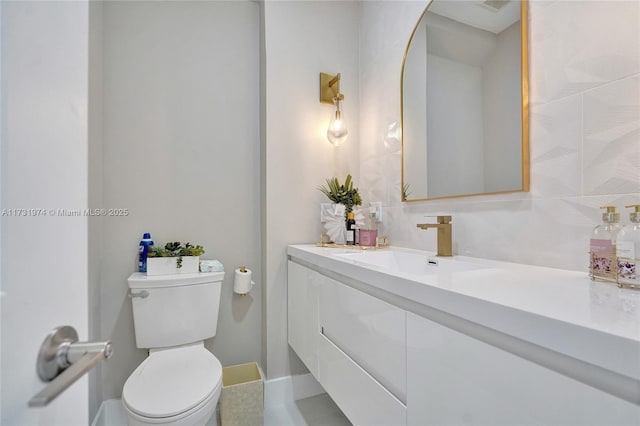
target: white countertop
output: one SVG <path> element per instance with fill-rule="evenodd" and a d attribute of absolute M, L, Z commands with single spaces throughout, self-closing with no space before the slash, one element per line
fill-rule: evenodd
<path fill-rule="evenodd" d="M 424 275 L 395 272 L 385 268 L 338 256 L 344 250 L 306 245 L 294 245 L 287 247 L 290 257 L 313 265 L 321 271 L 330 271 L 392 294 L 445 312 L 565 355 L 593 364 L 635 380 L 640 380 L 640 291 L 619 288 L 614 284 L 591 281 L 586 273 L 458 256 L 448 258 L 484 265 L 485 269 Z M 404 251 L 435 258 L 436 253 L 393 247 L 381 250 Z"/>

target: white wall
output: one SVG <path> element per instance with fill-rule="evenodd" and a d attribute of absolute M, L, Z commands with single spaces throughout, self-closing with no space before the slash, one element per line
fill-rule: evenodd
<path fill-rule="evenodd" d="M 103 250 L 100 299 L 102 337 L 113 339 L 115 352 L 103 370 L 103 398 L 119 397 L 125 380 L 146 356 L 145 349 L 136 349 L 130 301 L 127 297 L 127 278 L 136 268 L 137 245 L 144 232 L 151 232 L 156 245 L 178 240 L 202 244 L 207 251 L 202 258 L 217 258 L 224 264 L 226 273 L 223 285 L 217 335 L 206 343 L 224 366 L 261 360 L 261 303 L 262 291 L 260 247 L 259 22 L 259 4 L 252 2 L 104 2 L 103 61 L 103 200 L 105 208 L 129 208 L 129 216 L 103 218 Z M 234 270 L 243 264 L 252 269 L 257 284 L 249 296 L 237 296 L 232 293 Z"/>
<path fill-rule="evenodd" d="M 273 378 L 307 371 L 299 360 L 288 347 L 286 321 L 286 245 L 318 241 L 321 230 L 319 219 L 319 204 L 327 200 L 316 188 L 325 183 L 325 179 L 336 176 L 342 181 L 349 172 L 357 179 L 359 159 L 359 120 L 358 19 L 360 6 L 357 2 L 293 1 L 266 1 L 264 7 L 266 73 L 265 78 L 266 110 L 265 169 L 262 177 L 265 181 L 265 272 L 264 277 L 266 285 L 265 348 L 267 377 Z M 333 107 L 319 102 L 319 72 L 342 73 L 341 92 L 345 95 L 344 112 L 350 134 L 346 144 L 337 148 L 328 143 L 325 134 Z"/>
<path fill-rule="evenodd" d="M 411 1 L 369 1 L 361 3 L 361 22 L 359 39 L 360 85 L 361 89 L 360 106 L 361 139 L 360 150 L 360 178 L 359 183 L 365 199 L 371 201 L 381 201 L 387 208 L 395 198 L 399 204 L 401 182 L 399 149 L 392 144 L 384 144 L 384 139 L 390 125 L 395 122 L 400 123 L 400 82 L 401 64 L 408 39 L 424 8 L 424 3 Z M 385 217 L 379 233 L 388 235 L 395 218 Z M 386 208 L 385 214 L 394 212 Z"/>
<path fill-rule="evenodd" d="M 428 185 L 427 197 L 436 197 L 454 194 L 463 194 L 484 192 L 484 156 L 483 85 L 483 73 L 480 67 L 434 55 L 427 54 L 428 77 L 427 82 L 427 134 L 423 144 L 427 146 L 427 141 L 439 141 L 428 143 L 426 168 Z"/>
<path fill-rule="evenodd" d="M 46 386 L 36 375 L 36 359 L 42 341 L 55 326 L 73 325 L 82 341 L 88 337 L 87 280 L 88 273 L 87 218 L 83 216 L 58 216 L 57 209 L 82 209 L 88 207 L 87 190 L 88 31 L 89 15 L 87 1 L 69 2 L 2 2 L 2 56 L 2 114 L 1 118 L 2 138 L 2 207 L 7 210 L 2 216 L 1 340 L 2 362 L 0 369 L 1 384 L 0 425 L 83 425 L 89 422 L 88 386 L 86 377 L 82 378 L 45 408 L 27 408 L 27 401 Z M 31 209 L 29 215 L 15 215 L 10 209 Z"/>
<path fill-rule="evenodd" d="M 598 207 L 609 203 L 619 206 L 638 203 L 640 196 L 640 12 L 640 3 L 633 1 L 530 1 L 531 192 L 412 203 L 400 203 L 400 154 L 386 151 L 380 141 L 387 124 L 399 119 L 399 86 L 402 55 L 411 31 L 427 2 L 363 2 L 360 52 L 361 116 L 361 186 L 369 199 L 382 199 L 386 207 L 384 228 L 394 245 L 436 250 L 435 232 L 419 230 L 415 225 L 426 220 L 424 216 L 445 213 L 453 214 L 454 252 L 460 254 L 585 271 L 590 229 L 599 222 Z"/>
<path fill-rule="evenodd" d="M 430 76 L 427 75 L 427 26 L 423 19 L 423 24 L 418 26 L 413 36 L 409 50 L 405 59 L 403 87 L 403 136 L 406 140 L 419 141 L 426 141 L 427 135 L 427 81 Z M 410 183 L 411 198 L 422 198 L 421 194 L 428 194 L 428 177 L 427 168 L 423 166 L 428 163 L 427 148 L 426 143 L 412 143 L 403 145 L 405 154 L 404 169 L 405 183 Z"/>
<path fill-rule="evenodd" d="M 521 68 L 520 61 L 513 61 L 512 58 L 519 58 L 521 50 L 521 29 L 519 21 L 500 33 L 496 37 L 496 46 L 490 59 L 483 69 L 484 104 L 483 109 L 485 123 L 494 123 L 484 127 L 484 191 L 489 192 L 522 189 L 522 171 L 520 163 L 516 161 L 506 161 L 506 159 L 521 158 L 522 148 L 518 142 L 522 139 L 522 125 L 521 110 L 512 106 L 521 104 L 522 97 L 521 80 Z M 504 185 L 507 181 L 511 185 Z"/>

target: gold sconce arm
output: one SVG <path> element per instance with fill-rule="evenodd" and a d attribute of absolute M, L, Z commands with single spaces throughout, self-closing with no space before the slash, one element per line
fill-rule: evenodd
<path fill-rule="evenodd" d="M 340 91 L 340 83 L 341 75 L 340 73 L 333 75 L 320 72 L 320 103 L 334 104 L 334 98 L 338 98 L 338 100 L 344 100 L 344 95 Z"/>

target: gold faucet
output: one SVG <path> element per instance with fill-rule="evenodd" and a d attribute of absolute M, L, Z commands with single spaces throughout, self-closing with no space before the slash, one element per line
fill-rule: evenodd
<path fill-rule="evenodd" d="M 452 233 L 451 216 L 437 216 L 437 224 L 417 224 L 417 227 L 422 229 L 437 228 L 438 231 L 437 236 L 437 256 L 452 256 Z"/>

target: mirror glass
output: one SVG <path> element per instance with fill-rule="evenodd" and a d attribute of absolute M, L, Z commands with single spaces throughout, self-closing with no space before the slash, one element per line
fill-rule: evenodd
<path fill-rule="evenodd" d="M 402 72 L 402 201 L 521 191 L 528 191 L 529 181 L 528 149 L 528 101 L 526 0 L 435 0 L 430 3 L 416 26 L 406 49 Z"/>

